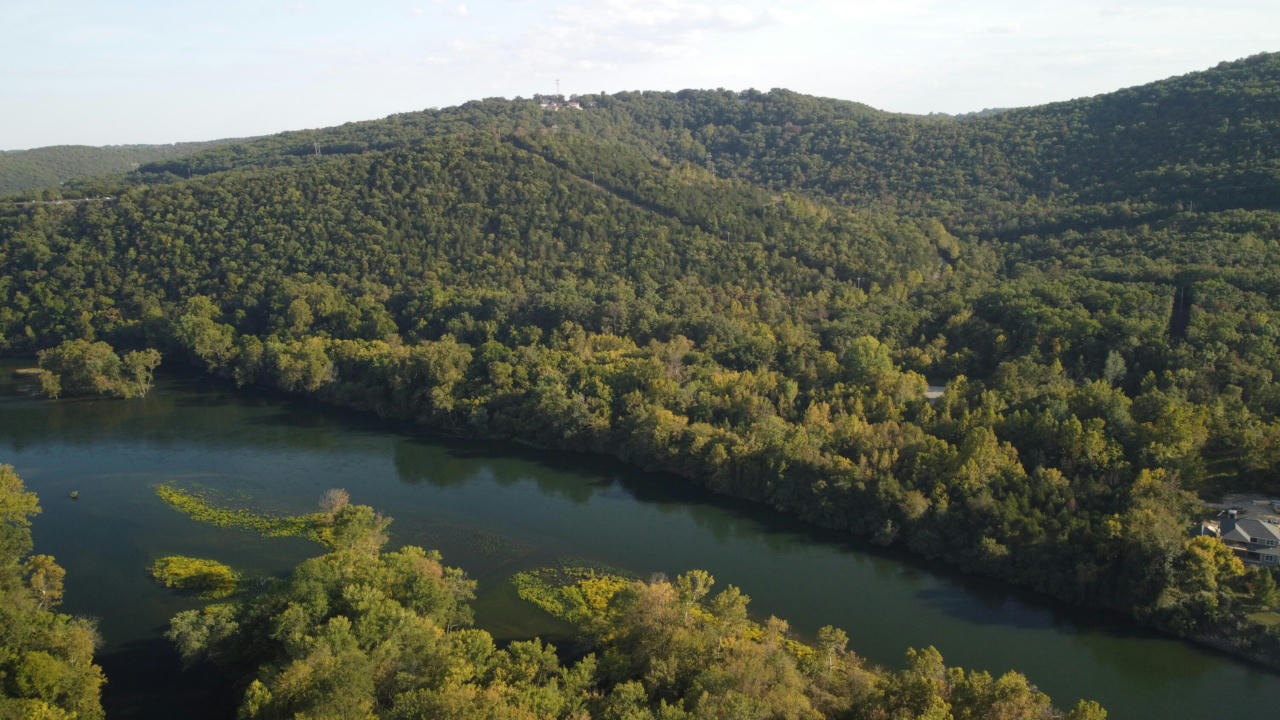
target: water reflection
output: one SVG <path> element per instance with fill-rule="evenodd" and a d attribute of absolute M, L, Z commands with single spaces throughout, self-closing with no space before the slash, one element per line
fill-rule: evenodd
<path fill-rule="evenodd" d="M 106 716 L 112 720 L 154 718 L 156 706 L 178 709 L 185 720 L 214 720 L 234 717 L 240 696 L 231 680 L 210 664 L 203 664 L 191 671 L 184 670 L 180 657 L 171 644 L 156 633 L 156 637 L 129 642 L 109 652 L 98 654 L 96 659 L 109 680 L 102 702 Z"/>

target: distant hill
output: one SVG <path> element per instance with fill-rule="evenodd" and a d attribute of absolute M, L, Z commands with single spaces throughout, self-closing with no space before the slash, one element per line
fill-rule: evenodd
<path fill-rule="evenodd" d="M 804 189 L 847 204 L 890 203 L 905 209 L 923 206 L 958 223 L 980 208 L 1053 197 L 1063 201 L 1191 202 L 1224 207 L 1269 207 L 1280 201 L 1280 166 L 1270 150 L 1280 144 L 1280 54 L 1264 54 L 1198 72 L 1108 94 L 1041 106 L 950 116 L 918 116 L 882 112 L 865 105 L 777 90 L 766 93 L 721 91 L 641 92 L 579 96 L 583 110 L 544 111 L 537 99 L 476 101 L 452 108 L 403 114 L 324 129 L 290 132 L 222 145 L 175 162 L 162 159 L 142 165 L 142 174 L 177 177 L 237 168 L 291 165 L 313 161 L 317 150 L 324 157 L 407 147 L 430 137 L 487 132 L 502 134 L 548 130 L 577 133 L 625 144 L 668 159 L 710 167 L 716 173 L 779 189 Z"/>
<path fill-rule="evenodd" d="M 142 164 L 164 159 L 173 159 L 211 148 L 232 141 L 228 140 L 161 145 L 127 145 L 98 147 L 78 145 L 62 145 L 15 151 L 0 151 L 0 196 L 34 189 L 56 186 L 75 178 L 125 173 L 135 170 Z"/>

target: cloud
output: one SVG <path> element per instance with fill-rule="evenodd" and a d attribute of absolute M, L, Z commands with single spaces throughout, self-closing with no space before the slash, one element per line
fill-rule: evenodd
<path fill-rule="evenodd" d="M 631 30 L 663 33 L 667 35 L 698 30 L 715 32 L 748 30 L 776 23 L 787 12 L 768 2 L 751 2 L 731 4 L 714 3 L 703 0 L 607 0 L 598 3 L 582 2 L 561 5 L 556 8 L 555 17 L 558 23 L 605 31 Z"/>
<path fill-rule="evenodd" d="M 466 3 L 462 3 L 450 8 L 449 13 L 456 17 L 466 17 L 469 13 Z"/>
<path fill-rule="evenodd" d="M 835 0 L 821 4 L 820 14 L 829 19 L 858 22 L 874 22 L 878 23 L 905 20 L 918 16 L 928 9 L 931 3 L 927 0 Z"/>
<path fill-rule="evenodd" d="M 531 31 L 507 44 L 515 61 L 530 65 L 581 70 L 613 70 L 625 65 L 687 60 L 698 57 L 713 40 L 724 36 L 747 33 L 796 22 L 800 16 L 785 3 L 750 0 L 729 4 L 695 0 L 606 0 L 592 3 L 580 0 L 556 5 L 549 20 L 535 25 Z"/>

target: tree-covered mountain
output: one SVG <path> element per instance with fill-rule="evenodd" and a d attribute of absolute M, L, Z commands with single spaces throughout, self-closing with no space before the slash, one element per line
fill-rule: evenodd
<path fill-rule="evenodd" d="M 28 150 L 0 151 L 0 196 L 59 185 L 70 180 L 84 177 L 121 174 L 136 170 L 140 165 L 161 160 L 173 160 L 232 140 L 180 143 L 164 145 L 127 145 L 99 147 L 76 145 L 47 146 Z"/>
<path fill-rule="evenodd" d="M 1280 101 L 1273 90 L 1280 79 L 1280 54 L 1264 54 L 1179 77 L 1086 99 L 958 117 L 897 115 L 854 103 L 776 90 L 767 93 L 718 91 L 644 92 L 580 96 L 585 111 L 547 112 L 536 99 L 507 101 L 495 99 L 318 130 L 291 132 L 223 146 L 177 163 L 155 162 L 141 168 L 145 172 L 207 172 L 240 167 L 299 163 L 315 153 L 337 155 L 408 146 L 427 137 L 487 130 L 499 133 L 554 128 L 627 144 L 675 161 L 709 165 L 718 173 L 781 189 L 805 189 L 845 203 L 889 202 L 901 206 L 928 205 L 931 213 L 972 214 L 975 208 L 949 208 L 947 203 L 1050 202 L 1179 202 L 1206 207 L 1264 207 L 1276 204 L 1280 181 L 1273 149 L 1280 138 Z"/>
<path fill-rule="evenodd" d="M 112 200 L 0 206 L 0 350 L 27 354 L 69 340 L 105 340 L 123 350 L 153 346 L 208 372 L 453 431 L 611 454 L 806 518 L 1080 603 L 1124 609 L 1149 622 L 1280 663 L 1280 631 L 1258 623 L 1275 603 L 1271 574 L 1242 567 L 1219 543 L 1189 539 L 1198 496 L 1241 487 L 1280 491 L 1280 218 L 1279 55 L 1265 55 L 1110 95 L 965 118 L 904 116 L 788 92 L 693 91 L 582 97 L 583 109 L 545 110 L 537 102 L 497 100 L 225 145 L 172 162 L 151 163 L 121 181 L 84 181 L 79 190 Z M 948 387 L 935 402 L 925 398 L 928 381 Z"/>

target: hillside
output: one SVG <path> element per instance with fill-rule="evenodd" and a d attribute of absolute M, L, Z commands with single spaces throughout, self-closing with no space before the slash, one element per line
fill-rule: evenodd
<path fill-rule="evenodd" d="M 85 177 L 123 174 L 137 169 L 140 165 L 161 160 L 171 160 L 213 147 L 231 140 L 182 143 L 166 145 L 131 145 L 96 147 L 76 145 L 51 146 L 19 151 L 0 151 L 0 196 L 60 185 L 70 180 Z"/>
<path fill-rule="evenodd" d="M 156 162 L 142 168 L 144 172 L 209 172 L 239 167 L 290 164 L 312 156 L 316 145 L 328 156 L 408 146 L 427 137 L 487 130 L 500 133 L 553 128 L 624 143 L 678 162 L 711 163 L 716 173 L 782 189 L 805 189 L 845 203 L 887 202 L 945 207 L 947 202 L 1023 201 L 1033 196 L 1065 202 L 1192 202 L 1251 208 L 1276 205 L 1280 180 L 1273 149 L 1280 138 L 1280 101 L 1273 90 L 1280 81 L 1280 54 L 1267 54 L 1221 65 L 1212 69 L 1091 98 L 959 117 L 890 114 L 860 104 L 776 90 L 767 93 L 716 91 L 651 92 L 580 96 L 586 111 L 547 112 L 534 100 L 485 100 L 437 111 L 404 114 L 320 130 L 283 133 L 203 152 L 181 164 Z"/>
<path fill-rule="evenodd" d="M 1265 573 L 1245 569 L 1218 545 L 1188 539 L 1197 495 L 1250 487 L 1280 493 L 1279 138 L 1280 55 L 1264 55 L 1109 95 L 967 118 L 905 116 L 784 91 L 641 93 L 582 97 L 584 109 L 549 112 L 533 101 L 492 101 L 229 144 L 173 161 L 150 162 L 94 202 L 0 207 L 0 351 L 26 354 L 71 338 L 104 339 L 121 348 L 152 346 L 201 370 L 449 431 L 606 453 L 807 519 L 1084 604 L 1123 609 L 1150 623 L 1280 664 L 1280 631 L 1262 629 L 1247 618 L 1276 604 Z M 924 399 L 928 381 L 949 386 L 935 403 Z"/>

